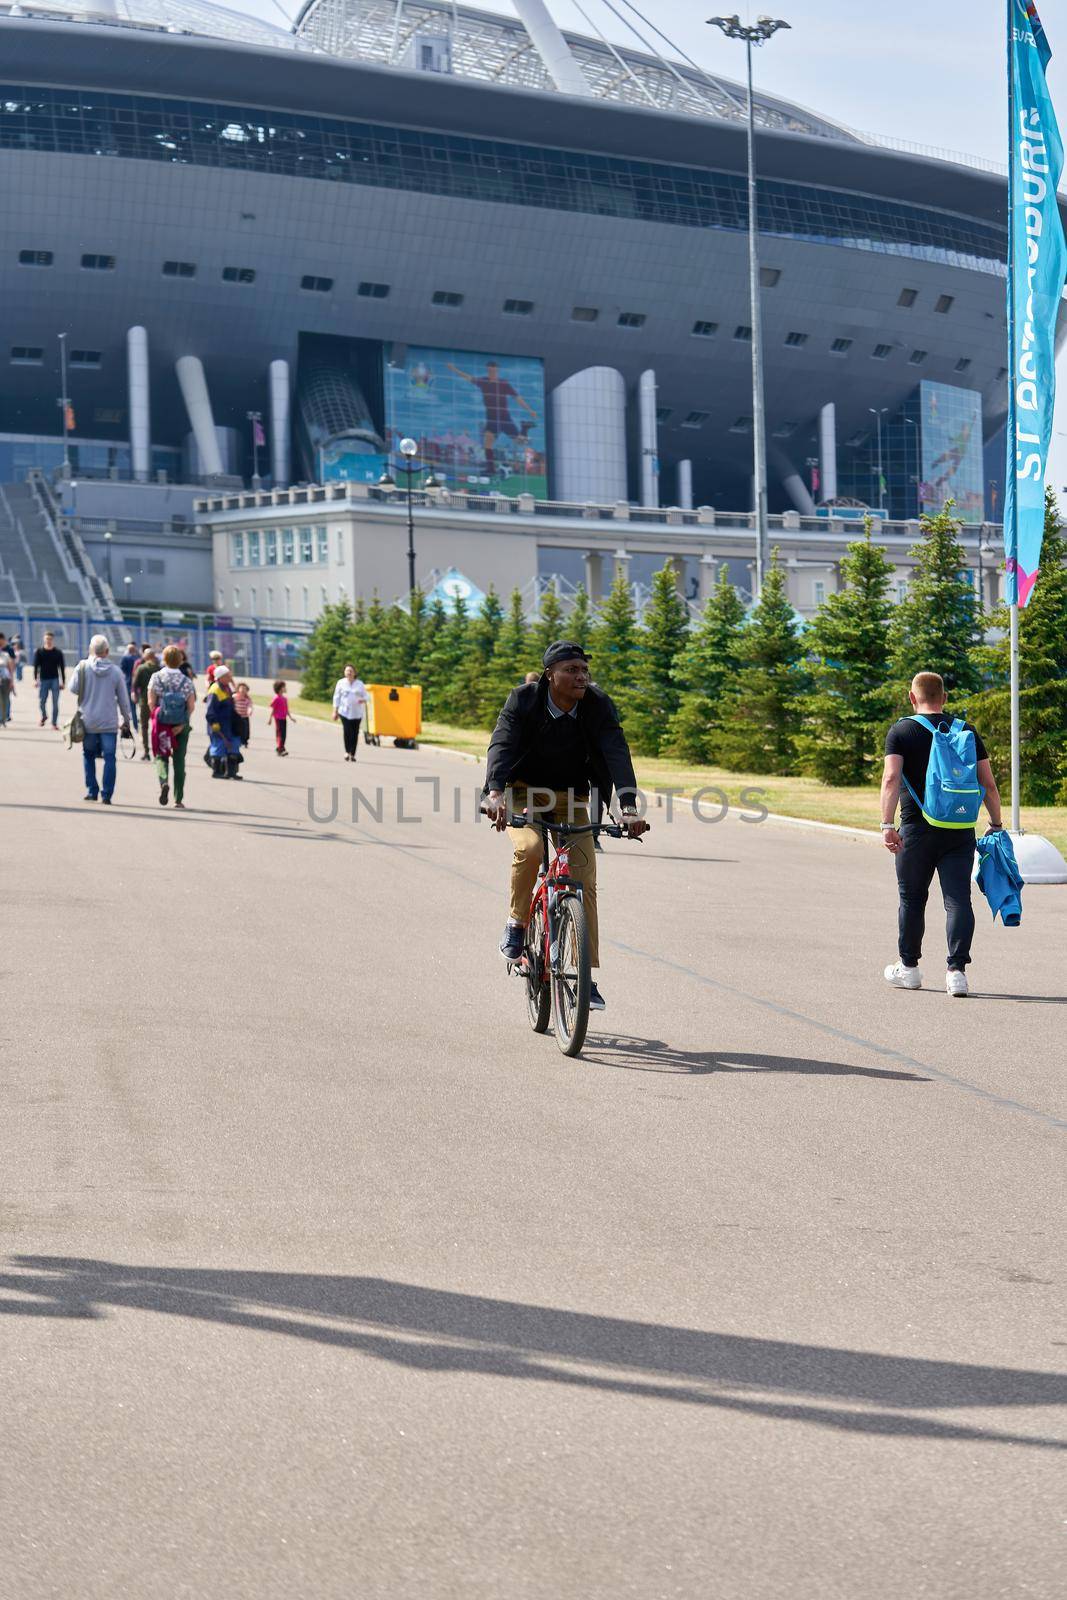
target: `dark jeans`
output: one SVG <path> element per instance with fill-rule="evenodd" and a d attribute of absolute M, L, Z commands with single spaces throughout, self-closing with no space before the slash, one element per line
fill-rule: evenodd
<path fill-rule="evenodd" d="M 105 799 L 110 799 L 114 791 L 116 780 L 116 760 L 117 732 L 96 732 L 86 731 L 83 744 L 83 766 L 87 793 L 96 798 L 101 791 L 97 778 L 96 761 L 103 758 L 103 771 L 102 794 Z"/>
<path fill-rule="evenodd" d="M 59 698 L 60 692 L 60 680 L 56 679 L 39 679 L 38 690 L 41 718 L 48 720 L 47 704 L 51 697 L 51 720 L 54 727 L 58 725 Z"/>
<path fill-rule="evenodd" d="M 353 757 L 357 756 L 359 736 L 362 720 L 361 718 L 348 718 L 341 716 L 343 731 L 345 754 Z"/>
<path fill-rule="evenodd" d="M 963 971 L 970 962 L 975 920 L 972 904 L 971 876 L 976 846 L 974 830 L 938 829 L 924 823 L 901 825 L 904 848 L 895 858 L 900 901 L 898 951 L 905 966 L 916 966 L 921 956 L 927 900 L 933 877 L 937 873 L 945 905 L 948 947 L 948 969 Z"/>
<path fill-rule="evenodd" d="M 275 719 L 276 737 L 276 747 L 278 751 L 284 750 L 286 744 L 287 718 Z"/>

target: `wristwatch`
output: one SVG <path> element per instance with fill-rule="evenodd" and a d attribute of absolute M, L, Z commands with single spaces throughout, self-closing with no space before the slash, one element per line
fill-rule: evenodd
<path fill-rule="evenodd" d="M 895 822 L 886 822 L 882 821 L 880 825 L 880 832 L 897 831 L 897 826 Z"/>

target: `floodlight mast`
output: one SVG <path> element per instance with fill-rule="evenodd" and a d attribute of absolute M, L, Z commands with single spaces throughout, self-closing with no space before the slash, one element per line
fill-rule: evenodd
<path fill-rule="evenodd" d="M 709 24 L 720 28 L 726 37 L 746 43 L 747 75 L 747 117 L 750 309 L 752 354 L 753 467 L 756 532 L 755 599 L 761 595 L 766 568 L 767 534 L 766 427 L 765 422 L 756 171 L 755 166 L 755 128 L 752 49 L 764 45 L 778 30 L 791 28 L 787 22 L 765 16 L 759 16 L 754 24 L 747 26 L 736 15 L 708 18 Z"/>

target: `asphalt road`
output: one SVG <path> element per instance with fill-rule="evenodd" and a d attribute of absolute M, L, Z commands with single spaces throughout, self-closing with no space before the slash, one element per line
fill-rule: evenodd
<path fill-rule="evenodd" d="M 1067 1150 L 1067 893 L 1029 890 L 1022 930 L 1006 933 L 980 908 L 972 1000 L 946 998 L 937 918 L 921 994 L 888 991 L 880 970 L 895 955 L 893 866 L 875 840 L 776 825 L 656 819 L 644 846 L 609 844 L 601 863 L 606 1011 L 577 1063 L 527 1029 L 522 991 L 495 954 L 504 912 L 506 843 L 472 821 L 478 769 L 442 753 L 363 749 L 353 773 L 335 729 L 298 722 L 285 762 L 269 750 L 260 713 L 244 784 L 214 783 L 194 758 L 186 814 L 160 810 L 150 767 L 121 763 L 114 807 L 82 804 L 78 755 L 27 723 L 26 699 L 0 740 L 3 942 L 0 975 L 0 1585 L 4 1600 L 292 1600 L 984 1600 L 1063 1596 L 1067 1565 L 1067 1342 L 1064 1179 Z M 383 819 L 350 820 L 355 778 L 368 794 L 383 786 Z"/>

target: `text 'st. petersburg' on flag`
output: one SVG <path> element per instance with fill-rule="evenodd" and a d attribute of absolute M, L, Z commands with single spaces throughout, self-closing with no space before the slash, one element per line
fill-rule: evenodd
<path fill-rule="evenodd" d="M 1044 528 L 1044 494 L 1055 401 L 1055 333 L 1067 268 L 1067 246 L 1056 196 L 1063 167 L 1063 147 L 1046 77 L 1051 50 L 1034 0 L 1007 0 L 1010 21 L 1011 133 L 1009 156 L 1011 172 L 1010 249 L 1008 279 L 1009 323 L 1011 330 L 1009 407 L 1004 522 L 1008 602 L 1026 606 L 1037 577 Z"/>

